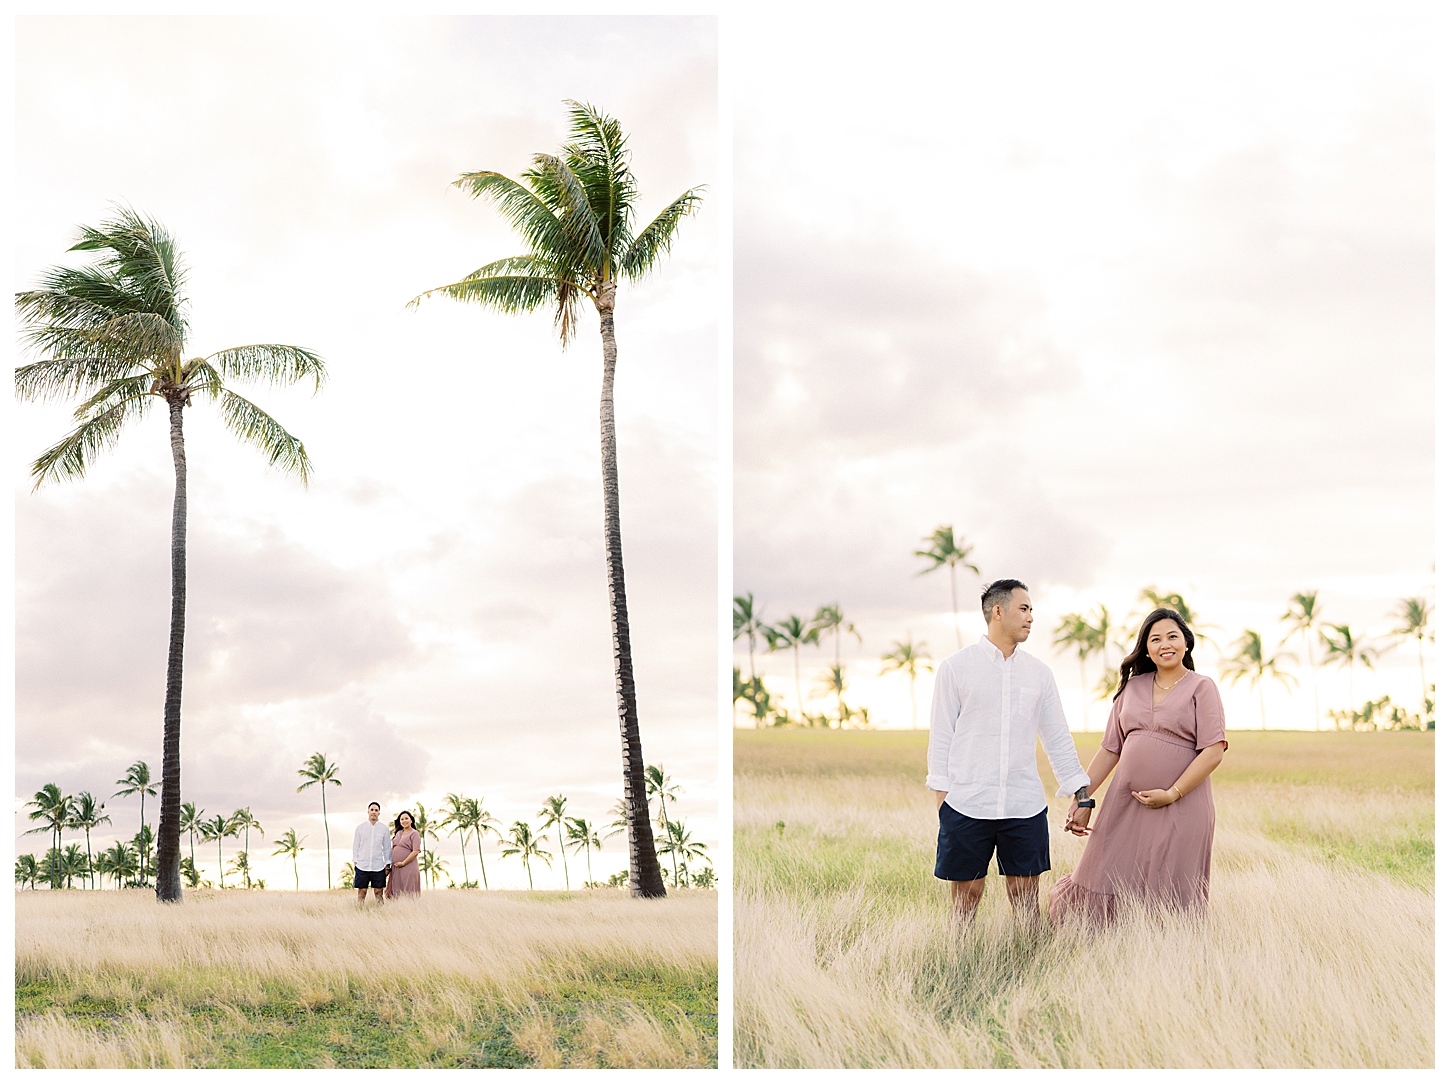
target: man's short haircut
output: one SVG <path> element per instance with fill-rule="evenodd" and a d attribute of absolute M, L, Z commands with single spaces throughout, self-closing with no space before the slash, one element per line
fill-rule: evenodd
<path fill-rule="evenodd" d="M 375 806 L 379 807 L 379 811 L 381 811 L 380 803 L 375 801 L 369 803 L 368 808 L 369 810 Z"/>
<path fill-rule="evenodd" d="M 982 611 L 985 621 L 990 624 L 994 607 L 998 605 L 1006 606 L 1010 603 L 1013 591 L 1017 589 L 1028 590 L 1027 585 L 1016 579 L 1000 579 L 993 582 L 983 589 L 981 600 Z"/>

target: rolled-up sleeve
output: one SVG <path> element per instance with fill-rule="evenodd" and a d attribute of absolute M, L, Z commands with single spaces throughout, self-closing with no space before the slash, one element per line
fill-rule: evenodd
<path fill-rule="evenodd" d="M 1040 703 L 1038 724 L 1040 737 L 1054 775 L 1059 785 L 1057 796 L 1064 797 L 1089 784 L 1090 778 L 1080 763 L 1054 680 L 1049 676 Z"/>
<path fill-rule="evenodd" d="M 951 746 L 960 707 L 955 681 L 950 667 L 944 663 L 938 667 L 934 683 L 930 713 L 930 726 L 928 748 L 928 771 L 925 785 L 932 790 L 944 792 L 950 790 L 949 763 Z"/>

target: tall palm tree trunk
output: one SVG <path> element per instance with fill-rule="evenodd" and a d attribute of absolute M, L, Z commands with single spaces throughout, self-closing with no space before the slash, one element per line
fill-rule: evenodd
<path fill-rule="evenodd" d="M 88 883 L 91 889 L 95 889 L 95 874 L 89 837 L 89 827 L 85 831 L 86 842 Z"/>
<path fill-rule="evenodd" d="M 613 393 L 617 354 L 614 329 L 614 283 L 604 282 L 599 309 L 604 361 L 600 413 L 607 566 L 615 665 L 617 704 L 622 740 L 625 800 L 628 817 L 627 839 L 630 857 L 630 892 L 633 897 L 658 898 L 666 894 L 655 850 L 647 805 L 644 765 L 639 729 L 623 565 Z"/>
<path fill-rule="evenodd" d="M 332 887 L 331 878 L 330 851 L 330 831 L 328 825 L 325 799 L 327 779 L 321 780 L 322 802 L 324 821 L 325 840 L 327 859 L 327 886 L 330 891 Z"/>
<path fill-rule="evenodd" d="M 295 852 L 293 853 L 294 865 L 294 876 L 295 890 L 300 891 L 300 875 L 298 871 L 297 856 Z"/>
<path fill-rule="evenodd" d="M 183 401 L 170 401 L 170 439 L 175 471 L 175 488 L 171 545 L 172 571 L 172 604 L 165 698 L 161 805 L 156 866 L 156 896 L 160 902 L 180 902 L 182 893 L 179 866 L 179 847 L 181 784 L 180 740 L 186 593 L 186 534 L 187 512 L 186 466 L 182 426 Z"/>
<path fill-rule="evenodd" d="M 480 866 L 482 886 L 484 890 L 488 890 L 488 886 L 481 847 L 481 832 L 475 832 L 476 841 L 478 849 L 478 854 Z"/>
<path fill-rule="evenodd" d="M 565 852 L 564 839 L 562 833 L 562 820 L 556 823 L 557 836 L 560 846 L 560 855 L 566 882 L 566 891 L 570 891 L 570 885 L 567 867 L 567 857 Z"/>
<path fill-rule="evenodd" d="M 464 869 L 464 879 L 466 884 L 469 879 L 467 872 L 466 849 L 467 832 L 463 832 L 461 836 L 461 846 L 462 858 Z"/>
<path fill-rule="evenodd" d="M 800 646 L 796 643 L 793 647 L 793 651 L 795 682 L 798 700 L 798 710 L 804 720 L 803 699 L 801 689 L 798 651 Z"/>

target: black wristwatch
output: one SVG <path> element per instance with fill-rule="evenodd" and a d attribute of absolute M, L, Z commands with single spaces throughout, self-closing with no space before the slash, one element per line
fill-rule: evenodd
<path fill-rule="evenodd" d="M 1088 787 L 1081 787 L 1075 794 L 1075 798 L 1077 808 L 1095 808 L 1095 800 L 1088 797 Z"/>
<path fill-rule="evenodd" d="M 1089 798 L 1088 799 L 1076 801 L 1077 808 L 1086 808 L 1091 809 L 1096 807 L 1095 799 Z"/>

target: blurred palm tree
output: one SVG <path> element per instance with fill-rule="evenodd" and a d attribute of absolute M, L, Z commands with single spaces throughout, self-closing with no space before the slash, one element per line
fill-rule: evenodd
<path fill-rule="evenodd" d="M 461 835 L 460 843 L 464 869 L 464 883 L 468 882 L 466 845 L 470 834 L 473 830 L 472 823 L 472 811 L 469 807 L 469 799 L 457 793 L 448 793 L 444 798 L 446 815 L 440 823 L 444 826 L 450 826 L 449 835 Z"/>
<path fill-rule="evenodd" d="M 1349 675 L 1350 704 L 1354 704 L 1354 666 L 1357 661 L 1368 669 L 1373 670 L 1379 651 L 1367 642 L 1367 637 L 1354 635 L 1349 625 L 1327 625 L 1329 632 L 1321 628 L 1321 638 L 1326 650 L 1327 661 L 1343 669 L 1347 667 Z"/>
<path fill-rule="evenodd" d="M 419 832 L 421 852 L 425 854 L 428 850 L 428 840 L 430 836 L 437 842 L 438 837 L 430 816 L 425 807 L 420 804 L 416 807 L 415 828 Z"/>
<path fill-rule="evenodd" d="M 963 545 L 955 538 L 953 525 L 944 525 L 938 527 L 932 534 L 923 538 L 923 542 L 927 543 L 927 549 L 915 551 L 915 556 L 925 558 L 932 563 L 917 575 L 924 575 L 934 571 L 945 565 L 949 568 L 954 632 L 958 649 L 962 649 L 963 644 L 958 615 L 958 600 L 955 573 L 956 568 L 959 564 L 980 575 L 979 568 L 967 560 L 975 546 L 971 544 Z"/>
<path fill-rule="evenodd" d="M 71 888 L 76 879 L 84 879 L 88 877 L 90 872 L 88 856 L 78 843 L 71 843 L 66 846 L 60 856 L 60 866 L 65 882 L 66 888 Z"/>
<path fill-rule="evenodd" d="M 752 592 L 745 595 L 734 597 L 733 624 L 733 639 L 738 640 L 742 635 L 747 637 L 751 680 L 755 680 L 757 676 L 753 658 L 757 637 L 763 637 L 767 627 L 763 620 L 762 613 L 756 610 Z"/>
<path fill-rule="evenodd" d="M 797 615 L 792 615 L 773 626 L 766 626 L 764 630 L 770 653 L 788 647 L 793 651 L 795 680 L 798 699 L 798 711 L 804 717 L 803 698 L 801 691 L 799 659 L 799 647 L 809 644 L 819 644 L 819 629 L 811 626 L 809 622 Z"/>
<path fill-rule="evenodd" d="M 195 869 L 195 839 L 205 815 L 205 811 L 199 808 L 192 802 L 182 803 L 180 819 L 180 830 L 188 834 L 189 844 L 189 852 L 193 867 Z"/>
<path fill-rule="evenodd" d="M 627 830 L 628 824 L 628 812 L 626 804 L 622 799 L 617 799 L 610 811 L 613 816 L 612 820 L 606 824 L 606 830 L 603 838 L 610 838 Z"/>
<path fill-rule="evenodd" d="M 592 872 L 591 849 L 602 851 L 602 839 L 587 819 L 570 817 L 568 821 L 568 835 L 569 845 L 577 854 L 582 849 L 586 858 L 586 877 L 589 884 L 593 883 Z"/>
<path fill-rule="evenodd" d="M 439 857 L 436 852 L 424 851 L 418 859 L 420 873 L 429 878 L 431 886 L 435 888 L 440 875 L 444 874 L 445 863 Z"/>
<path fill-rule="evenodd" d="M 72 797 L 62 794 L 57 784 L 47 782 L 34 796 L 32 800 L 26 803 L 32 810 L 28 815 L 29 820 L 42 822 L 35 828 L 27 830 L 24 834 L 50 833 L 52 840 L 51 850 L 58 854 L 61 846 L 63 831 L 70 820 Z M 45 868 L 50 877 L 51 889 L 59 888 L 60 869 L 58 864 L 52 864 Z"/>
<path fill-rule="evenodd" d="M 199 830 L 204 842 L 216 841 L 218 846 L 219 884 L 221 888 L 225 888 L 224 876 L 225 872 L 225 867 L 222 855 L 222 841 L 226 838 L 234 838 L 237 834 L 235 825 L 227 818 L 219 813 L 212 818 L 199 822 Z"/>
<path fill-rule="evenodd" d="M 534 834 L 532 827 L 526 822 L 516 821 L 508 832 L 509 845 L 501 849 L 503 856 L 519 856 L 523 862 L 529 882 L 530 890 L 533 890 L 530 859 L 540 859 L 551 867 L 551 853 L 543 849 L 540 841 Z"/>
<path fill-rule="evenodd" d="M 148 794 L 154 797 L 158 792 L 152 780 L 148 764 L 139 760 L 129 767 L 124 776 L 115 783 L 123 788 L 114 793 L 113 797 L 126 796 L 140 794 L 140 824 L 143 829 L 146 824 L 144 809 L 145 798 Z M 140 868 L 140 878 L 143 884 L 147 881 L 150 858 L 149 852 L 139 854 Z"/>
<path fill-rule="evenodd" d="M 188 302 L 183 292 L 186 272 L 174 240 L 160 223 L 118 206 L 99 227 L 83 227 L 72 250 L 98 253 L 97 263 L 83 268 L 54 267 L 44 274 L 41 289 L 16 294 L 16 311 L 31 350 L 43 359 L 15 370 L 16 393 L 29 401 L 81 397 L 74 430 L 32 462 L 31 473 L 37 484 L 83 477 L 102 452 L 114 446 L 127 424 L 139 422 L 159 400 L 167 406 L 175 482 L 171 542 L 171 614 L 163 721 L 163 763 L 157 882 L 158 901 L 180 901 L 181 708 L 186 587 L 187 471 L 183 433 L 183 411 L 199 395 L 218 404 L 224 424 L 243 441 L 260 449 L 274 466 L 307 480 L 309 464 L 303 444 L 252 402 L 230 391 L 228 382 L 261 380 L 276 384 L 311 378 L 317 388 L 325 375 L 320 357 L 296 347 L 264 344 L 237 347 L 186 360 Z M 142 881 L 150 857 L 142 854 Z"/>
<path fill-rule="evenodd" d="M 132 846 L 124 841 L 118 841 L 98 856 L 98 871 L 113 878 L 119 888 L 128 880 L 136 876 L 139 868 L 139 858 Z"/>
<path fill-rule="evenodd" d="M 252 888 L 251 871 L 249 857 L 246 851 L 238 851 L 233 857 L 230 869 L 242 878 L 244 889 Z"/>
<path fill-rule="evenodd" d="M 1297 632 L 1302 634 L 1306 651 L 1306 658 L 1311 670 L 1311 679 L 1313 694 L 1315 730 L 1319 731 L 1321 716 L 1317 685 L 1317 668 L 1314 657 L 1312 633 L 1323 617 L 1323 609 L 1317 602 L 1318 589 L 1296 593 L 1291 596 L 1288 607 L 1280 619 L 1289 625 L 1290 634 Z"/>
<path fill-rule="evenodd" d="M 339 887 L 345 889 L 351 887 L 355 881 L 355 869 L 353 865 L 350 861 L 345 861 L 340 869 Z"/>
<path fill-rule="evenodd" d="M 845 728 L 853 712 L 844 703 L 844 693 L 849 683 L 841 667 L 837 665 L 830 668 L 821 675 L 815 690 L 820 696 L 834 696 L 838 703 L 838 713 L 836 721 L 838 727 Z"/>
<path fill-rule="evenodd" d="M 614 410 L 614 385 L 617 354 L 614 324 L 617 284 L 642 278 L 665 260 L 683 220 L 702 202 L 701 188 L 691 188 L 675 199 L 638 233 L 633 231 L 637 192 L 624 133 L 618 122 L 586 104 L 569 101 L 571 141 L 558 156 L 539 153 L 523 176 L 526 186 L 492 170 L 464 174 L 454 183 L 477 196 L 490 196 L 530 247 L 526 254 L 491 262 L 459 281 L 421 294 L 410 305 L 434 294 L 480 305 L 510 315 L 552 306 L 561 345 L 568 345 L 586 299 L 594 305 L 600 321 L 604 367 L 600 404 L 601 457 L 605 503 L 605 538 L 616 678 L 615 689 L 624 756 L 625 795 L 631 811 L 629 842 L 632 894 L 650 898 L 664 893 L 643 795 L 644 780 L 623 565 Z"/>
<path fill-rule="evenodd" d="M 201 885 L 202 880 L 200 872 L 196 868 L 194 860 L 189 856 L 181 859 L 180 870 L 182 878 L 188 887 L 195 889 Z"/>
<path fill-rule="evenodd" d="M 100 803 L 89 791 L 83 791 L 72 800 L 70 813 L 65 827 L 84 831 L 86 842 L 86 854 L 88 870 L 91 866 L 92 856 L 89 834 L 92 829 L 111 822 L 109 815 L 103 815 L 104 803 Z M 93 871 L 87 879 L 91 888 L 96 888 Z"/>
<path fill-rule="evenodd" d="M 1089 728 L 1088 701 L 1085 669 L 1086 661 L 1092 652 L 1093 633 L 1088 623 L 1080 613 L 1067 613 L 1062 616 L 1055 630 L 1053 644 L 1061 647 L 1070 646 L 1075 649 L 1079 662 L 1080 680 L 1083 696 L 1084 731 Z"/>
<path fill-rule="evenodd" d="M 40 876 L 40 865 L 33 854 L 17 855 L 15 866 L 15 881 L 23 888 L 28 887 L 33 891 Z"/>
<path fill-rule="evenodd" d="M 930 657 L 925 651 L 926 643 L 917 644 L 913 640 L 909 629 L 906 640 L 893 642 L 893 650 L 882 656 L 883 667 L 880 672 L 883 676 L 889 672 L 903 671 L 908 675 L 912 712 L 912 730 L 917 729 L 917 700 L 915 692 L 915 683 L 920 669 L 929 672 L 933 669 Z"/>
<path fill-rule="evenodd" d="M 322 752 L 314 752 L 297 772 L 305 781 L 295 789 L 298 793 L 314 784 L 319 784 L 322 796 L 322 811 L 324 823 L 327 869 L 327 888 L 332 889 L 330 857 L 330 831 L 327 820 L 326 801 L 326 787 L 329 783 L 340 786 L 341 782 L 337 775 L 337 765 L 327 763 L 326 754 Z"/>
<path fill-rule="evenodd" d="M 301 852 L 305 849 L 301 844 L 305 838 L 299 839 L 296 835 L 294 828 L 289 827 L 277 841 L 277 845 L 273 852 L 274 856 L 290 857 L 294 865 L 294 881 L 296 890 L 300 892 L 300 876 L 298 872 L 297 860 Z"/>
<path fill-rule="evenodd" d="M 857 636 L 858 644 L 864 641 L 855 626 L 844 618 L 839 603 L 820 606 L 812 621 L 813 626 L 823 633 L 830 632 L 834 634 L 834 664 L 837 671 L 841 670 L 840 647 L 841 634 L 843 630 Z M 842 696 L 842 689 L 837 689 L 838 717 L 845 719 L 845 708 Z"/>
<path fill-rule="evenodd" d="M 1417 645 L 1417 653 L 1422 686 L 1422 701 L 1429 703 L 1429 688 L 1426 681 L 1423 657 L 1423 641 L 1428 638 L 1433 644 L 1435 638 L 1429 631 L 1429 620 L 1433 607 L 1422 597 L 1400 598 L 1398 606 L 1391 616 L 1397 618 L 1400 623 L 1392 631 L 1393 635 L 1400 638 L 1414 638 Z"/>
<path fill-rule="evenodd" d="M 683 791 L 682 787 L 673 783 L 672 779 L 664 772 L 662 764 L 646 766 L 646 793 L 649 801 L 658 798 L 660 802 L 659 825 L 662 833 L 666 831 L 668 820 L 666 810 L 666 802 L 676 802 Z"/>
<path fill-rule="evenodd" d="M 566 885 L 566 891 L 570 891 L 570 886 L 564 842 L 565 812 L 568 800 L 563 794 L 546 798 L 545 802 L 538 814 L 544 821 L 542 828 L 546 832 L 548 827 L 556 827 Z M 648 768 L 646 778 L 646 786 L 648 790 Z"/>
<path fill-rule="evenodd" d="M 1251 689 L 1257 689 L 1261 712 L 1261 729 L 1267 729 L 1263 689 L 1264 678 L 1273 678 L 1288 688 L 1298 680 L 1280 668 L 1286 662 L 1298 662 L 1291 653 L 1281 651 L 1271 655 L 1266 654 L 1261 636 L 1258 632 L 1246 629 L 1243 634 L 1230 648 L 1232 654 L 1221 662 L 1219 673 L 1235 686 L 1242 679 L 1247 679 Z"/>
<path fill-rule="evenodd" d="M 677 888 L 689 885 L 689 860 L 703 858 L 707 850 L 704 844 L 693 840 L 692 836 L 681 821 L 668 821 L 666 850 L 677 864 L 675 868 L 675 884 Z"/>
<path fill-rule="evenodd" d="M 707 864 L 704 869 L 693 875 L 692 882 L 694 887 L 705 889 L 710 889 L 715 887 L 717 878 L 715 872 L 711 866 Z"/>
<path fill-rule="evenodd" d="M 233 826 L 244 833 L 244 848 L 242 853 L 248 857 L 243 866 L 245 870 L 244 880 L 246 888 L 251 888 L 249 854 L 249 832 L 252 827 L 256 827 L 259 832 L 259 837 L 264 838 L 262 824 L 253 816 L 249 806 L 233 812 L 232 819 Z"/>

